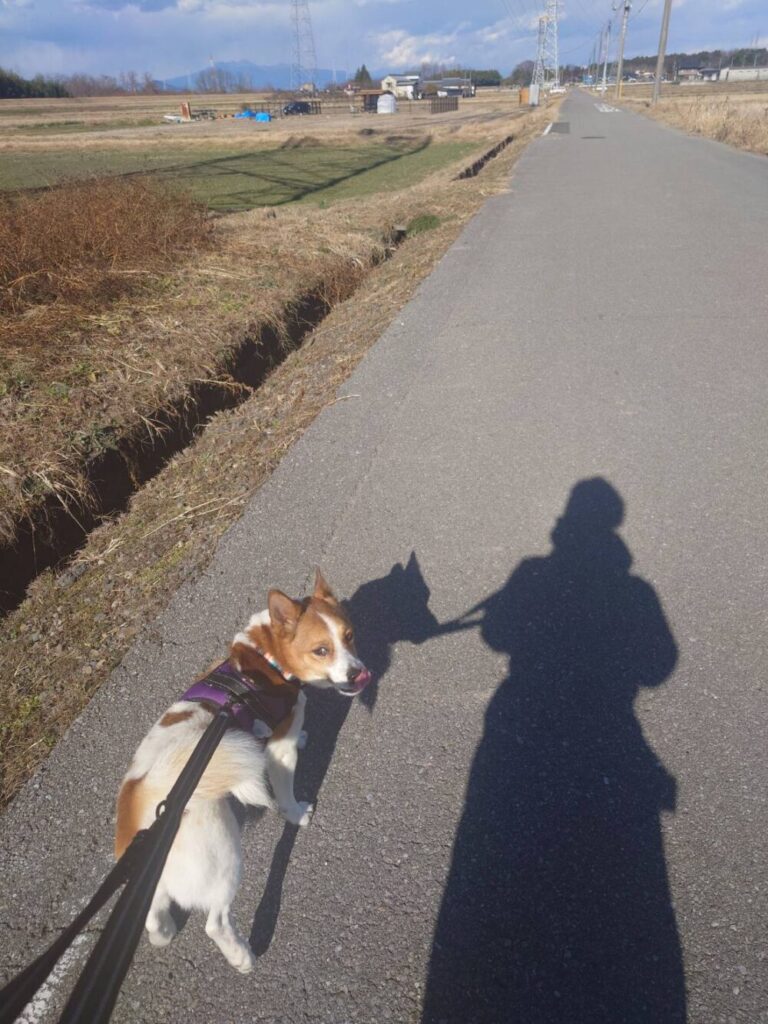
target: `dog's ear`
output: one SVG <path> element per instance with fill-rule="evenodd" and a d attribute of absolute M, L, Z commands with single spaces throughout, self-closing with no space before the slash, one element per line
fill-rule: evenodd
<path fill-rule="evenodd" d="M 322 574 L 320 569 L 316 568 L 315 584 L 314 588 L 313 597 L 334 604 L 338 604 L 337 599 Z"/>
<path fill-rule="evenodd" d="M 279 590 L 273 589 L 268 592 L 268 607 L 271 623 L 276 630 L 288 635 L 294 635 L 298 622 L 303 610 L 302 605 L 293 600 Z"/>

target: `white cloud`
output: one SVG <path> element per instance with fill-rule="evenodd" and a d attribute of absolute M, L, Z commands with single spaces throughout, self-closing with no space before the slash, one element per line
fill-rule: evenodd
<path fill-rule="evenodd" d="M 375 38 L 379 60 L 396 68 L 404 66 L 417 66 L 422 63 L 451 63 L 456 60 L 455 51 L 457 33 L 413 35 L 402 29 L 397 29 L 377 34 Z"/>

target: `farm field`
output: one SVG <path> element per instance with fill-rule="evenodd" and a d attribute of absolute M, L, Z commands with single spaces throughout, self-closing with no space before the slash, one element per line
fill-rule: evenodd
<path fill-rule="evenodd" d="M 345 145 L 325 145 L 312 136 L 289 140 L 280 148 L 222 148 L 213 143 L 205 147 L 185 148 L 158 147 L 142 151 L 136 147 L 80 149 L 76 146 L 32 153 L 14 150 L 4 156 L 0 173 L 0 188 L 8 190 L 43 187 L 98 175 L 151 174 L 164 183 L 181 188 L 214 211 L 228 212 L 303 200 L 326 202 L 411 185 L 445 165 L 466 156 L 477 147 L 472 141 L 446 141 L 433 143 L 428 136 L 393 140 L 349 142 Z"/>
<path fill-rule="evenodd" d="M 426 103 L 403 103 L 395 115 L 384 117 L 350 112 L 348 103 L 323 103 L 323 115 L 279 118 L 264 126 L 230 117 L 246 102 L 259 103 L 266 97 L 201 97 L 194 102 L 227 116 L 217 120 L 178 124 L 162 124 L 162 112 L 178 110 L 179 97 L 161 96 L 78 100 L 4 101 L 0 106 L 0 190 L 40 188 L 99 175 L 150 174 L 173 186 L 183 188 L 214 211 L 227 212 L 304 200 L 322 203 L 412 185 L 443 166 L 464 157 L 503 122 L 520 115 L 515 93 L 494 91 L 467 103 L 456 113 L 431 115 Z"/>

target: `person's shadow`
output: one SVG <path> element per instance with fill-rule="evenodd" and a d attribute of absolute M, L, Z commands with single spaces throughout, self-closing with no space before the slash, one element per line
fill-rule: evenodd
<path fill-rule="evenodd" d="M 678 650 L 653 587 L 630 571 L 632 556 L 616 531 L 623 519 L 623 500 L 611 485 L 599 478 L 578 482 L 552 532 L 552 553 L 520 562 L 503 588 L 470 612 L 480 618 L 444 624 L 441 633 L 480 624 L 485 643 L 510 656 L 510 671 L 487 706 L 484 734 L 474 757 L 431 952 L 422 1024 L 682 1024 L 687 1017 L 681 951 L 668 883 L 660 826 L 660 812 L 675 810 L 675 782 L 646 742 L 632 706 L 641 688 L 661 686 L 676 664 Z"/>
<path fill-rule="evenodd" d="M 419 643 L 438 633 L 438 624 L 428 607 L 430 592 L 423 578 L 416 556 L 413 552 L 406 565 L 395 564 L 387 575 L 363 584 L 345 604 L 355 629 L 358 653 L 373 676 L 373 681 L 358 699 L 373 713 L 379 685 L 390 665 L 393 644 L 403 641 Z M 299 756 L 295 789 L 298 798 L 308 800 L 317 806 L 319 794 L 333 755 L 339 735 L 353 702 L 331 691 L 315 690 L 308 694 L 304 725 L 309 737 L 307 748 Z M 249 942 L 256 956 L 264 955 L 272 941 L 280 909 L 283 883 L 298 832 L 297 827 L 286 823 L 274 853 L 263 894 L 254 916 Z"/>

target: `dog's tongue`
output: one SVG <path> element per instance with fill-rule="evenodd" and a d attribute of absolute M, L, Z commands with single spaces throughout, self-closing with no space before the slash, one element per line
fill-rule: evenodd
<path fill-rule="evenodd" d="M 362 691 L 372 680 L 372 676 L 370 672 L 367 668 L 363 668 L 353 683 L 358 693 Z"/>

